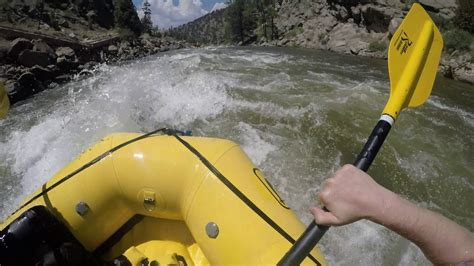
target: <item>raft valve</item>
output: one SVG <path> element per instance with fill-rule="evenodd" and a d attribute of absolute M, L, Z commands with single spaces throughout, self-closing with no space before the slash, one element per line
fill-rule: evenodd
<path fill-rule="evenodd" d="M 217 224 L 213 222 L 209 222 L 206 226 L 206 231 L 207 235 L 211 238 L 217 238 L 217 237 L 219 233 L 219 229 Z"/>
<path fill-rule="evenodd" d="M 80 201 L 82 202 L 77 203 L 75 207 L 76 212 L 81 216 L 85 216 L 88 212 L 90 208 L 89 207 L 86 202 Z"/>

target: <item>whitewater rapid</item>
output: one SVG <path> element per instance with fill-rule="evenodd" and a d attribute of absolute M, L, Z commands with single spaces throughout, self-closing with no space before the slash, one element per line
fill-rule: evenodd
<path fill-rule="evenodd" d="M 389 84 L 386 73 L 386 62 L 301 49 L 251 48 L 209 48 L 174 51 L 118 65 L 100 65 L 88 76 L 78 76 L 74 81 L 43 92 L 15 106 L 6 120 L 0 121 L 0 218 L 5 218 L 25 196 L 37 189 L 56 172 L 94 143 L 111 133 L 129 131 L 144 132 L 163 127 L 192 130 L 194 135 L 227 138 L 239 143 L 287 202 L 306 224 L 312 219 L 307 209 L 315 202 L 315 195 L 324 179 L 343 164 L 352 162 L 377 120 L 389 94 Z M 474 155 L 474 117 L 472 87 L 441 79 L 434 91 L 434 96 L 422 107 L 402 114 L 370 172 L 383 185 L 424 206 L 440 212 L 474 230 L 474 171 L 472 167 Z M 430 265 L 416 246 L 376 224 L 364 220 L 348 226 L 329 229 L 320 246 L 332 265 Z"/>

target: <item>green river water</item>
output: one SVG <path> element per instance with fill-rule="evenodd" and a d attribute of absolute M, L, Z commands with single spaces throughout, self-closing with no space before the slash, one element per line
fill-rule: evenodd
<path fill-rule="evenodd" d="M 324 179 L 343 164 L 352 163 L 378 119 L 388 97 L 389 89 L 386 61 L 356 57 L 303 49 L 251 48 L 210 48 L 174 51 L 114 66 L 100 65 L 90 76 L 78 78 L 53 90 L 45 91 L 15 106 L 6 120 L 0 121 L 0 218 L 5 218 L 25 196 L 32 192 L 86 148 L 110 133 L 122 131 L 150 131 L 164 126 L 192 130 L 194 135 L 227 138 L 239 143 L 284 199 L 298 214 L 305 223 L 310 223 L 309 205 L 315 204 L 315 197 Z M 431 97 L 425 105 L 417 109 L 405 111 L 400 117 L 369 172 L 379 183 L 421 205 L 443 214 L 474 231 L 474 87 L 439 77 Z M 380 226 L 367 221 L 361 221 L 351 225 L 331 229 L 322 240 L 321 247 L 331 265 L 430 265 L 418 248 L 402 238 Z"/>

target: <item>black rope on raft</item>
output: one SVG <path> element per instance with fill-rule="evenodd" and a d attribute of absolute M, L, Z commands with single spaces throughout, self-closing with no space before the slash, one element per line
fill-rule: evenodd
<path fill-rule="evenodd" d="M 184 132 L 177 130 L 165 128 L 162 128 L 155 130 L 130 140 L 118 145 L 103 153 L 89 162 L 85 164 L 71 173 L 63 177 L 52 185 L 46 188 L 46 183 L 43 185 L 44 189 L 40 193 L 36 195 L 16 209 L 11 215 L 13 215 L 23 208 L 31 203 L 35 200 L 43 196 L 61 184 L 65 182 L 73 177 L 79 173 L 87 169 L 113 153 L 118 150 L 128 145 L 156 134 L 161 132 L 162 133 L 169 135 L 181 134 L 186 135 L 184 134 L 188 132 Z"/>
<path fill-rule="evenodd" d="M 297 241 L 281 227 L 249 198 L 241 191 L 210 162 L 194 147 L 188 142 L 183 139 L 176 134 L 171 134 L 181 143 L 202 162 L 205 167 L 211 172 L 228 188 L 245 204 L 255 213 L 270 226 L 284 238 L 292 244 L 293 244 Z M 312 254 L 308 253 L 307 257 L 317 265 L 320 266 L 321 264 Z"/>

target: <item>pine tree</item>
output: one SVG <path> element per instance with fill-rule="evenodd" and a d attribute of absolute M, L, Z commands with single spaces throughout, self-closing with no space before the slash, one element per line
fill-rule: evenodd
<path fill-rule="evenodd" d="M 463 29 L 470 32 L 474 35 L 474 1 L 470 0 L 458 0 L 458 5 L 459 5 L 456 13 L 455 22 L 459 28 Z"/>
<path fill-rule="evenodd" d="M 144 13 L 144 15 L 141 21 L 141 22 L 143 26 L 143 30 L 146 32 L 151 33 L 151 32 L 153 28 L 153 23 L 151 19 L 151 7 L 150 9 L 151 4 L 147 1 L 149 0 L 145 0 L 143 4 L 143 8 L 142 9 Z"/>
<path fill-rule="evenodd" d="M 142 25 L 136 11 L 134 6 L 132 0 L 114 0 L 114 15 L 115 25 L 120 28 L 125 29 L 130 29 L 134 34 L 140 34 L 142 30 Z"/>
<path fill-rule="evenodd" d="M 257 26 L 258 16 L 257 18 L 256 0 L 234 0 L 228 2 L 228 6 L 225 11 L 226 13 L 226 37 L 228 41 L 235 42 L 240 42 L 244 44 L 251 38 L 254 37 L 254 31 Z"/>
<path fill-rule="evenodd" d="M 275 0 L 233 0 L 228 2 L 228 6 L 225 11 L 226 23 L 225 31 L 226 33 L 226 39 L 231 42 L 240 42 L 244 44 L 249 41 L 255 40 L 257 37 L 255 34 L 256 29 L 260 27 L 262 36 L 271 40 L 276 36 L 276 30 L 274 24 L 274 18 L 276 17 L 275 4 Z"/>
<path fill-rule="evenodd" d="M 244 0 L 235 0 L 228 2 L 229 6 L 225 9 L 226 25 L 226 38 L 231 42 L 244 42 L 244 35 L 243 14 L 245 2 Z"/>

